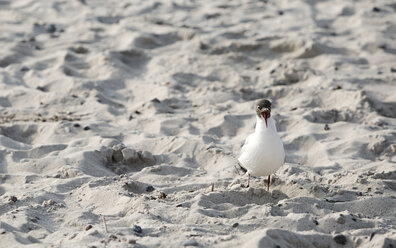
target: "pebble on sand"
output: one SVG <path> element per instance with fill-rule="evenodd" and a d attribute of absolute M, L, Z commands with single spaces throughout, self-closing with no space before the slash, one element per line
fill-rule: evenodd
<path fill-rule="evenodd" d="M 10 196 L 8 200 L 9 203 L 14 203 L 18 200 L 17 197 L 13 196 Z"/>
<path fill-rule="evenodd" d="M 140 234 L 142 233 L 142 228 L 141 227 L 137 225 L 133 225 L 133 231 Z"/>
<path fill-rule="evenodd" d="M 93 226 L 90 224 L 89 224 L 83 229 L 86 231 L 90 230 Z"/>
<path fill-rule="evenodd" d="M 146 187 L 146 192 L 151 192 L 155 190 L 156 189 L 152 186 L 150 185 Z"/>
<path fill-rule="evenodd" d="M 339 234 L 334 237 L 333 238 L 334 241 L 338 244 L 345 245 L 347 242 L 347 240 L 345 236 L 341 234 Z"/>

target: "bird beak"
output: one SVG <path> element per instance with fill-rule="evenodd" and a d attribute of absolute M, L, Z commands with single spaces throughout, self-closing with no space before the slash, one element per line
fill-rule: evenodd
<path fill-rule="evenodd" d="M 267 120 L 269 111 L 266 107 L 261 113 L 261 114 L 265 121 L 266 125 L 267 129 L 268 127 Z"/>

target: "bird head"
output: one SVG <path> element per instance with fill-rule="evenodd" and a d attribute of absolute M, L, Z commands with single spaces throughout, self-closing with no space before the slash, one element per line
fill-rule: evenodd
<path fill-rule="evenodd" d="M 256 103 L 256 112 L 257 116 L 261 119 L 265 119 L 264 120 L 266 124 L 267 129 L 268 128 L 267 119 L 270 118 L 271 112 L 271 103 L 269 100 L 263 99 Z"/>

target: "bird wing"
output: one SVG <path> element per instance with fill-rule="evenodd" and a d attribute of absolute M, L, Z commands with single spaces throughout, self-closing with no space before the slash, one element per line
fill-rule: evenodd
<path fill-rule="evenodd" d="M 277 132 L 276 122 L 273 118 L 273 121 L 275 132 Z"/>
<path fill-rule="evenodd" d="M 248 145 L 249 141 L 253 136 L 254 133 L 253 133 L 249 135 L 246 139 L 244 144 L 241 149 L 240 155 L 244 153 L 245 150 Z"/>

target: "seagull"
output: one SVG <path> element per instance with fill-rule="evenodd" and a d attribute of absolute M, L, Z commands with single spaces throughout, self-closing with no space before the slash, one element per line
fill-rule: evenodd
<path fill-rule="evenodd" d="M 274 119 L 271 116 L 271 101 L 263 99 L 256 103 L 255 107 L 256 113 L 256 123 L 255 132 L 251 134 L 247 137 L 241 150 L 241 154 L 238 159 L 239 165 L 248 175 L 248 183 L 247 187 L 249 187 L 250 181 L 250 175 L 257 176 L 268 176 L 267 189 L 269 192 L 270 178 L 271 174 L 275 173 L 284 163 L 285 159 L 285 154 L 282 142 L 277 132 Z"/>

